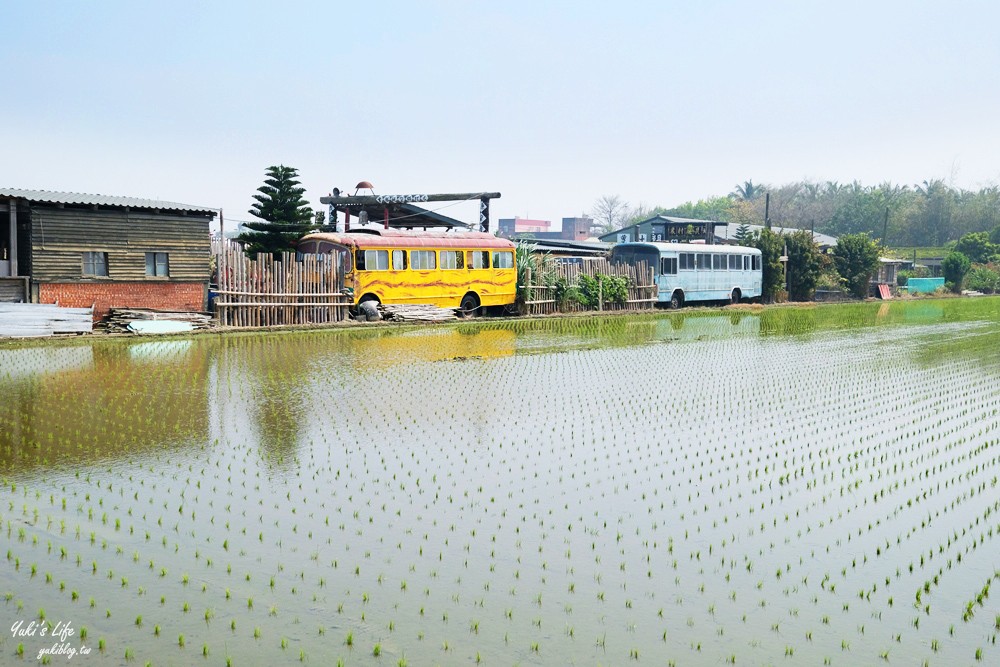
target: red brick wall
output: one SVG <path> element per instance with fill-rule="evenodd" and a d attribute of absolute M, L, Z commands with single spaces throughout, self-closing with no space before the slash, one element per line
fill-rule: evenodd
<path fill-rule="evenodd" d="M 163 310 L 200 311 L 205 309 L 205 283 L 197 282 L 112 282 L 82 283 L 44 283 L 38 285 L 39 303 L 56 303 L 68 307 L 88 307 L 94 304 L 94 320 L 99 320 L 108 315 L 111 307 L 137 307 Z"/>

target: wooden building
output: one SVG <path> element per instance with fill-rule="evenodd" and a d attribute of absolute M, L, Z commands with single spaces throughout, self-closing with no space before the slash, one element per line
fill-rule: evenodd
<path fill-rule="evenodd" d="M 169 202 L 124 197 L 0 188 L 0 299 L 78 307 L 94 306 L 95 320 L 104 317 L 111 307 L 142 307 L 177 310 L 204 310 L 210 273 L 210 247 L 209 224 L 217 213 L 214 209 Z"/>

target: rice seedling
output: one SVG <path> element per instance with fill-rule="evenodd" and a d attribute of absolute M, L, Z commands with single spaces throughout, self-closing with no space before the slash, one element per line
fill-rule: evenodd
<path fill-rule="evenodd" d="M 295 612 L 304 593 L 319 614 L 336 609 L 344 631 L 386 627 L 411 662 L 441 662 L 437 647 L 488 662 L 496 648 L 531 644 L 554 622 L 569 630 L 546 636 L 546 655 L 591 663 L 595 644 L 575 637 L 602 637 L 595 650 L 684 662 L 777 662 L 789 646 L 793 661 L 829 661 L 838 637 L 844 651 L 874 658 L 892 636 L 892 663 L 968 662 L 972 635 L 991 637 L 997 624 L 986 582 L 1000 508 L 994 507 L 999 448 L 996 317 L 989 306 L 949 304 L 929 321 L 910 304 L 894 304 L 880 320 L 878 303 L 741 316 L 686 312 L 682 317 L 593 318 L 574 322 L 478 322 L 470 331 L 426 330 L 245 336 L 197 343 L 161 362 L 136 361 L 123 352 L 132 344 L 100 345 L 73 377 L 52 374 L 30 400 L 59 419 L 18 425 L 26 446 L 15 449 L 5 439 L 14 413 L 0 397 L 0 454 L 10 562 L 27 599 L 64 618 L 74 596 L 35 597 L 65 580 L 78 595 L 96 594 L 106 610 L 102 617 L 93 598 L 85 620 L 110 638 L 127 634 L 137 616 L 200 640 L 204 615 L 176 614 L 165 599 L 260 623 L 254 600 L 264 598 L 270 637 L 298 637 Z M 249 642 L 228 648 L 236 662 L 283 662 L 280 642 Z M 321 632 L 301 639 L 300 655 L 326 655 Z M 114 571 L 108 584 L 89 591 L 81 574 Z M 119 399 L 101 404 L 79 400 L 81 386 Z M 442 637 L 447 620 L 463 619 L 470 632 Z M 160 631 L 129 642 L 136 651 L 150 651 Z M 962 595 L 955 614 L 939 594 L 943 586 Z M 582 614 L 574 598 L 621 614 Z M 64 474 L 45 455 L 81 462 Z M 982 662 L 997 659 L 993 642 L 982 642 Z M 496 406 L 497 387 L 519 386 Z M 739 637 L 758 642 L 748 658 Z M 141 594 L 156 582 L 160 596 Z"/>

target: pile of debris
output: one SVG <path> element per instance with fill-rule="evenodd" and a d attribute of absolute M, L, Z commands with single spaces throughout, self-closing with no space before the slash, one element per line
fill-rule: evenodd
<path fill-rule="evenodd" d="M 443 308 L 431 305 L 421 304 L 404 305 L 400 304 L 379 304 L 378 309 L 382 319 L 389 321 L 412 322 L 439 322 L 453 320 L 457 317 L 455 309 Z"/>
<path fill-rule="evenodd" d="M 165 311 L 137 308 L 111 308 L 107 323 L 107 332 L 112 333 L 132 333 L 135 329 L 128 326 L 134 322 L 157 321 L 165 321 L 181 323 L 190 325 L 190 330 L 211 328 L 215 325 L 212 314 L 201 312 L 171 311 Z"/>

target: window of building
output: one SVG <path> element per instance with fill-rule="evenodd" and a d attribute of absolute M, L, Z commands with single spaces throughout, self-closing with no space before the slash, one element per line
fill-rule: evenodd
<path fill-rule="evenodd" d="M 83 276 L 89 276 L 108 277 L 108 266 L 107 253 L 103 252 L 84 252 L 82 255 L 82 272 Z"/>
<path fill-rule="evenodd" d="M 388 250 L 358 250 L 356 253 L 356 264 L 358 270 L 367 271 L 383 271 L 388 270 Z"/>
<path fill-rule="evenodd" d="M 492 264 L 494 269 L 511 269 L 514 265 L 514 257 L 512 252 L 502 251 L 504 252 L 492 252 Z"/>
<path fill-rule="evenodd" d="M 699 253 L 697 256 L 697 268 L 704 270 L 710 270 L 712 267 L 711 259 L 711 255 L 706 253 Z"/>
<path fill-rule="evenodd" d="M 440 263 L 442 269 L 460 269 L 464 268 L 464 254 L 460 251 L 440 251 Z"/>
<path fill-rule="evenodd" d="M 468 266 L 473 269 L 484 269 L 489 268 L 489 251 L 468 251 Z"/>
<path fill-rule="evenodd" d="M 392 259 L 392 270 L 404 270 L 407 268 L 406 259 L 406 255 L 404 250 L 393 250 L 391 255 Z"/>
<path fill-rule="evenodd" d="M 695 259 L 695 253 L 681 253 L 679 257 L 679 268 L 682 270 L 693 270 L 696 268 Z"/>
<path fill-rule="evenodd" d="M 168 253 L 162 252 L 145 252 L 146 277 L 169 277 L 169 272 Z"/>
<path fill-rule="evenodd" d="M 423 250 L 419 251 L 410 251 L 410 265 L 413 270 L 430 270 L 435 269 L 437 265 L 436 260 L 436 254 L 434 250 L 427 251 Z"/>
<path fill-rule="evenodd" d="M 661 258 L 661 274 L 672 275 L 676 274 L 678 269 L 678 258 Z"/>

